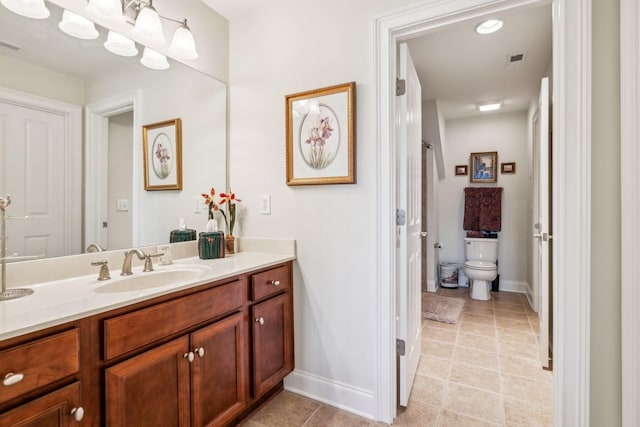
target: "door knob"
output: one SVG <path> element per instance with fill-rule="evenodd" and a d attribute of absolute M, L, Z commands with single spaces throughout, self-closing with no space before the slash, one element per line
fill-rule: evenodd
<path fill-rule="evenodd" d="M 259 325 L 264 325 L 264 318 L 262 317 L 260 317 L 255 319 L 255 322 L 261 324 Z"/>

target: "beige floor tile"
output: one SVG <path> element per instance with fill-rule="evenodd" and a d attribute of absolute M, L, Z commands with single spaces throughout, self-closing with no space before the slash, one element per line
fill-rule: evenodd
<path fill-rule="evenodd" d="M 438 427 L 499 427 L 503 425 L 502 423 L 494 423 L 481 420 L 449 411 L 445 410 L 442 410 L 438 423 Z"/>
<path fill-rule="evenodd" d="M 459 346 L 455 346 L 453 353 L 453 360 L 459 362 L 494 370 L 498 368 L 498 363 L 497 354 L 476 349 Z"/>
<path fill-rule="evenodd" d="M 519 302 L 512 302 L 494 301 L 494 308 L 497 310 L 503 310 L 525 312 L 525 306 L 523 303 Z"/>
<path fill-rule="evenodd" d="M 418 367 L 417 373 L 421 375 L 428 376 L 444 380 L 448 379 L 451 365 L 451 360 L 447 358 L 443 358 L 422 354 Z"/>
<path fill-rule="evenodd" d="M 470 313 L 464 312 L 463 313 L 461 318 L 463 322 L 469 323 L 473 323 L 491 326 L 493 327 L 495 325 L 494 316 L 487 316 Z"/>
<path fill-rule="evenodd" d="M 533 345 L 530 343 L 524 343 L 502 340 L 498 340 L 498 353 L 501 355 L 518 357 L 528 359 L 539 360 L 539 350 L 537 344 Z"/>
<path fill-rule="evenodd" d="M 353 427 L 368 427 L 371 425 L 371 421 L 366 419 L 334 407 L 328 406 L 323 404 L 304 425 L 306 427 L 342 427 L 346 426 Z"/>
<path fill-rule="evenodd" d="M 451 383 L 448 388 L 442 406 L 446 410 L 492 422 L 502 422 L 503 418 L 503 406 L 499 395 L 469 387 L 464 386 Z"/>
<path fill-rule="evenodd" d="M 472 334 L 485 336 L 490 337 L 496 337 L 496 329 L 493 325 L 473 323 L 473 322 L 462 321 L 460 325 L 460 332 L 468 333 Z"/>
<path fill-rule="evenodd" d="M 499 371 L 511 375 L 525 377 L 539 382 L 552 383 L 552 372 L 542 369 L 539 360 L 523 359 L 499 354 L 498 358 L 499 366 Z"/>
<path fill-rule="evenodd" d="M 423 327 L 422 334 L 422 338 L 450 343 L 454 343 L 456 339 L 458 332 L 457 330 L 453 330 L 445 329 L 440 328 L 431 326 Z"/>
<path fill-rule="evenodd" d="M 449 377 L 449 381 L 465 385 L 496 393 L 500 393 L 500 380 L 499 371 L 486 369 L 478 366 L 474 366 L 458 362 L 454 362 L 452 365 Z"/>
<path fill-rule="evenodd" d="M 507 319 L 496 318 L 496 323 L 497 327 L 525 332 L 533 332 L 530 325 L 528 321 L 522 321 Z"/>
<path fill-rule="evenodd" d="M 553 391 L 551 383 L 546 383 L 537 381 L 524 377 L 501 373 L 501 386 L 502 394 L 511 398 L 531 402 L 544 407 L 552 407 L 553 398 L 552 395 Z"/>
<path fill-rule="evenodd" d="M 415 402 L 410 402 L 407 408 L 398 412 L 398 417 L 393 421 L 393 426 L 422 427 L 434 427 L 438 425 L 438 420 L 440 408 L 436 406 L 428 404 L 415 404 Z"/>
<path fill-rule="evenodd" d="M 263 424 L 258 423 L 250 419 L 246 421 L 241 423 L 240 425 L 243 427 L 263 427 Z"/>
<path fill-rule="evenodd" d="M 503 310 L 499 309 L 495 311 L 495 315 L 496 319 L 501 319 L 516 320 L 524 322 L 524 321 L 528 321 L 528 317 L 522 312 Z"/>
<path fill-rule="evenodd" d="M 450 358 L 453 352 L 453 344 L 444 342 L 427 339 L 422 339 L 422 354 L 432 355 L 444 358 Z"/>
<path fill-rule="evenodd" d="M 416 375 L 411 393 L 409 406 L 416 403 L 418 407 L 425 404 L 440 406 L 447 386 L 447 382 L 439 379 L 420 375 Z"/>
<path fill-rule="evenodd" d="M 284 391 L 276 396 L 254 415 L 250 420 L 254 422 L 266 427 L 299 427 L 303 425 L 320 406 L 320 403 L 313 400 L 291 392 Z"/>
<path fill-rule="evenodd" d="M 470 305 L 466 303 L 463 309 L 463 313 L 475 314 L 487 316 L 494 316 L 494 310 L 493 306 L 483 305 Z"/>
<path fill-rule="evenodd" d="M 504 402 L 505 420 L 506 426 L 551 427 L 553 424 L 553 410 L 548 407 L 543 406 L 524 401 L 519 401 L 514 399 L 506 398 Z"/>
<path fill-rule="evenodd" d="M 500 327 L 496 329 L 497 333 L 498 341 L 506 341 L 517 342 L 538 346 L 538 340 L 537 335 L 532 332 L 521 331 L 510 329 L 500 328 Z"/>
<path fill-rule="evenodd" d="M 518 293 L 501 291 L 503 292 L 492 292 L 492 300 L 496 301 L 506 302 L 523 303 L 522 294 Z"/>
<path fill-rule="evenodd" d="M 457 339 L 456 344 L 461 346 L 480 349 L 481 350 L 489 352 L 497 352 L 497 340 L 493 337 L 489 337 L 461 332 L 460 332 Z"/>
<path fill-rule="evenodd" d="M 443 329 L 451 331 L 457 331 L 459 328 L 459 323 L 453 324 L 435 321 L 427 319 L 423 321 L 423 327 L 431 327 L 439 329 Z"/>

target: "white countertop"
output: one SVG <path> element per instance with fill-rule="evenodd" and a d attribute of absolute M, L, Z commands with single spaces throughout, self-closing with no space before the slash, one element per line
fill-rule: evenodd
<path fill-rule="evenodd" d="M 93 274 L 24 286 L 34 290 L 34 294 L 18 299 L 0 302 L 0 341 L 114 309 L 177 291 L 223 279 L 295 259 L 294 253 L 242 252 L 219 259 L 203 260 L 196 257 L 182 258 L 167 266 L 154 265 L 155 272 L 143 272 L 141 267 L 133 268 L 133 276 L 120 276 L 120 269 L 110 268 L 112 280 L 98 281 L 97 269 Z M 156 274 L 159 278 L 169 270 L 187 272 L 187 278 L 172 280 L 170 284 L 139 289 L 130 289 L 124 281 Z"/>

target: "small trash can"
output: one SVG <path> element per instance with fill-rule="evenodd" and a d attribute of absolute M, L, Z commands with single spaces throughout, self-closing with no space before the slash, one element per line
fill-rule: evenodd
<path fill-rule="evenodd" d="M 458 270 L 459 266 L 455 263 L 440 263 L 440 286 L 446 288 L 458 288 Z"/>

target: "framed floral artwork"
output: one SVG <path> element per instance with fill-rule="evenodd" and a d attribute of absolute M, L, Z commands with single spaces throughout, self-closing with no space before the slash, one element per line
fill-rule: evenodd
<path fill-rule="evenodd" d="M 470 160 L 471 171 L 470 178 L 470 182 L 475 183 L 493 183 L 497 182 L 497 172 L 496 168 L 497 164 L 497 152 L 481 152 L 479 153 L 471 153 Z"/>
<path fill-rule="evenodd" d="M 174 119 L 143 126 L 144 183 L 146 191 L 163 190 L 182 190 L 181 128 L 181 118 Z"/>
<path fill-rule="evenodd" d="M 356 183 L 355 168 L 355 112 L 356 86 L 355 82 L 343 84 L 290 95 L 286 95 L 286 185 L 341 184 Z"/>

